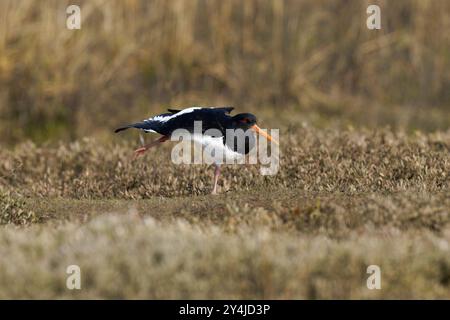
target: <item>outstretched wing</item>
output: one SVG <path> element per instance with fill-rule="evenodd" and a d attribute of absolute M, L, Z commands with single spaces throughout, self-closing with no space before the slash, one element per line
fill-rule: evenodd
<path fill-rule="evenodd" d="M 234 107 L 221 107 L 217 108 L 214 108 L 214 109 L 222 111 L 227 114 L 230 114 L 232 111 L 233 109 L 234 111 Z"/>
<path fill-rule="evenodd" d="M 192 133 L 196 127 L 196 122 L 200 122 L 202 133 L 209 129 L 217 129 L 224 132 L 231 118 L 228 114 L 233 109 L 230 107 L 223 107 L 219 108 L 209 107 L 194 107 L 190 108 L 184 109 L 176 113 L 169 113 L 157 116 L 150 119 L 149 120 L 153 122 L 157 122 L 159 126 L 156 131 L 166 135 L 177 129 L 185 129 Z"/>
<path fill-rule="evenodd" d="M 234 108 L 232 107 L 221 107 L 217 108 L 213 107 L 192 107 L 183 110 L 171 109 L 167 110 L 171 113 L 166 113 L 155 116 L 140 122 L 128 125 L 117 129 L 116 133 L 129 128 L 135 128 L 143 130 L 147 132 L 156 132 L 165 135 L 171 134 L 175 129 L 186 129 L 192 132 L 196 121 L 201 121 L 202 125 L 202 133 L 209 129 L 217 129 L 225 133 L 225 126 L 227 122 L 232 117 L 228 115 Z"/>
<path fill-rule="evenodd" d="M 231 113 L 232 110 L 234 110 L 234 107 L 210 107 L 208 108 L 220 111 L 224 111 L 223 112 L 228 114 Z M 170 109 L 167 109 L 170 113 L 175 114 L 182 111 L 182 110 L 177 109 L 173 109 L 169 108 Z"/>

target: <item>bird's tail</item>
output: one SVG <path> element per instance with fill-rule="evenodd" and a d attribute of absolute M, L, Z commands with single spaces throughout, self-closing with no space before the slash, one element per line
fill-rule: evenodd
<path fill-rule="evenodd" d="M 126 125 L 128 126 L 124 126 L 116 129 L 115 130 L 114 132 L 116 133 L 126 130 L 130 128 L 132 128 L 132 126 L 130 125 Z"/>
<path fill-rule="evenodd" d="M 118 128 L 113 132 L 117 133 L 126 130 L 130 128 L 135 128 L 143 130 L 149 132 L 153 132 L 154 130 L 152 123 L 148 122 L 139 122 L 137 123 L 126 125 Z"/>

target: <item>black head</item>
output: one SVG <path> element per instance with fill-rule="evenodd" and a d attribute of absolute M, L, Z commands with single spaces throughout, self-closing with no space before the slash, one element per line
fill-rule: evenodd
<path fill-rule="evenodd" d="M 279 143 L 271 137 L 266 131 L 260 129 L 257 125 L 257 121 L 256 117 L 252 114 L 248 113 L 242 113 L 232 117 L 233 126 L 237 129 L 242 129 L 245 131 L 249 129 L 250 129 L 261 135 L 267 139 L 267 140 L 272 141 L 277 144 Z"/>
<path fill-rule="evenodd" d="M 236 114 L 232 119 L 235 126 L 235 127 L 243 129 L 244 131 L 256 125 L 257 121 L 256 117 L 253 114 L 247 113 Z"/>

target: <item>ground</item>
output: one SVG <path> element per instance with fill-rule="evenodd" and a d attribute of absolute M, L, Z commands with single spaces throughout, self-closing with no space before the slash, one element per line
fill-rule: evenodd
<path fill-rule="evenodd" d="M 0 298 L 292 298 L 296 299 L 339 298 L 448 298 L 450 294 L 450 157 L 450 133 L 446 132 L 405 134 L 388 129 L 370 130 L 357 129 L 329 130 L 304 127 L 281 133 L 281 159 L 279 173 L 274 176 L 260 176 L 258 166 L 227 166 L 223 171 L 220 195 L 210 196 L 213 169 L 205 165 L 177 166 L 170 162 L 170 143 L 134 162 L 131 158 L 135 145 L 120 141 L 103 144 L 90 138 L 66 144 L 36 146 L 28 142 L 13 149 L 0 151 L 1 210 L 0 215 Z M 66 267 L 75 264 L 81 268 L 81 290 L 68 290 Z M 370 264 L 381 267 L 381 290 L 369 290 L 366 284 Z"/>

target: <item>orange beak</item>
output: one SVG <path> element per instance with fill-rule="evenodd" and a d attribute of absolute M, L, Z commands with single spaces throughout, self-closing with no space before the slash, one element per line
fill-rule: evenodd
<path fill-rule="evenodd" d="M 252 131 L 253 130 L 257 133 L 261 135 L 267 139 L 267 140 L 272 141 L 276 144 L 279 145 L 278 141 L 277 141 L 270 136 L 270 135 L 263 131 L 262 131 L 256 124 L 251 127 Z"/>

